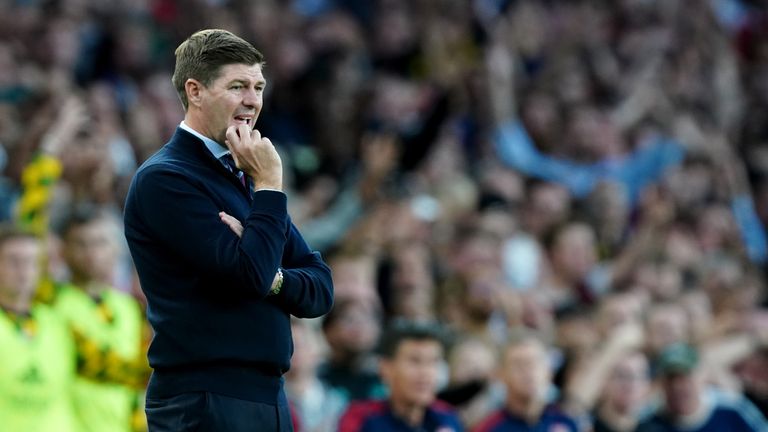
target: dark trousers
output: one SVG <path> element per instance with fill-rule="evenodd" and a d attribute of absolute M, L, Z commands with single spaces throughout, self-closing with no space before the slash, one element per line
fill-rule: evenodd
<path fill-rule="evenodd" d="M 146 410 L 149 432 L 293 432 L 290 410 L 287 403 L 275 405 L 244 400 L 208 392 L 193 392 L 160 399 L 146 398 Z"/>

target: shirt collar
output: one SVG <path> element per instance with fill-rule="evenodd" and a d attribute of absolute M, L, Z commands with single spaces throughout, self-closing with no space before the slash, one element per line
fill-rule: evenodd
<path fill-rule="evenodd" d="M 228 149 L 212 139 L 203 135 L 189 126 L 182 120 L 179 127 L 201 139 L 206 147 L 213 155 L 217 160 L 224 156 L 230 153 Z"/>

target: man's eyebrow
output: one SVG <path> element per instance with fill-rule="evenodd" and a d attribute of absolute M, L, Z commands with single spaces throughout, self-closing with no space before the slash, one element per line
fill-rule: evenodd
<path fill-rule="evenodd" d="M 231 80 L 228 84 L 228 85 L 237 84 L 241 84 L 245 85 L 250 83 L 254 81 L 252 81 L 248 79 L 242 78 L 236 78 Z M 261 79 L 254 82 L 254 86 L 262 86 L 262 87 L 266 86 L 266 80 Z"/>

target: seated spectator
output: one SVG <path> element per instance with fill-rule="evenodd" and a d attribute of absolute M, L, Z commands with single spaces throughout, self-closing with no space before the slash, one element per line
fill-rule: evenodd
<path fill-rule="evenodd" d="M 463 338 L 453 343 L 448 354 L 449 380 L 446 387 L 439 392 L 438 398 L 454 406 L 464 425 L 469 428 L 474 426 L 503 402 L 504 394 L 503 384 L 495 380 L 495 372 L 498 368 L 497 363 L 496 346 L 480 338 L 469 336 Z"/>
<path fill-rule="evenodd" d="M 57 291 L 53 306 L 77 334 L 87 339 L 92 343 L 115 370 L 115 375 L 109 378 L 90 373 L 84 368 L 80 369 L 81 374 L 74 383 L 73 396 L 81 432 L 97 432 L 101 431 L 126 432 L 131 429 L 137 401 L 149 375 L 149 366 L 145 364 L 145 352 L 148 339 L 143 336 L 149 333 L 138 301 L 129 294 L 119 291 L 112 286 L 119 256 L 119 227 L 112 216 L 94 207 L 83 206 L 77 209 L 66 222 L 63 234 L 65 259 L 71 274 L 71 282 L 61 285 Z M 99 363 L 94 356 L 89 356 L 84 362 Z"/>
<path fill-rule="evenodd" d="M 650 377 L 648 361 L 643 353 L 638 350 L 624 355 L 613 368 L 604 386 L 600 400 L 594 414 L 594 432 L 633 432 L 639 422 L 644 409 L 647 408 L 648 397 L 650 392 Z"/>
<path fill-rule="evenodd" d="M 382 338 L 380 349 L 382 357 L 380 367 L 381 376 L 389 388 L 390 394 L 388 400 L 375 400 L 353 403 L 341 418 L 339 426 L 339 432 L 423 432 L 458 432 L 463 430 L 459 420 L 447 405 L 435 400 L 439 382 L 440 367 L 444 354 L 442 333 L 439 328 L 429 323 L 420 323 L 405 321 L 397 321 L 389 328 Z"/>
<path fill-rule="evenodd" d="M 76 432 L 75 419 L 70 396 L 71 385 L 76 373 L 75 347 L 72 335 L 62 319 L 49 307 L 32 301 L 37 286 L 42 275 L 41 257 L 42 243 L 36 236 L 9 226 L 0 228 L 0 345 L 3 353 L 0 357 L 0 417 L 3 430 L 38 432 L 47 431 Z"/>
<path fill-rule="evenodd" d="M 676 343 L 663 349 L 656 360 L 656 371 L 664 396 L 664 403 L 658 413 L 638 426 L 637 432 L 719 432 L 723 431 L 740 432 L 763 432 L 768 430 L 768 423 L 759 411 L 747 400 L 740 396 L 720 394 L 708 391 L 704 384 L 704 374 L 700 365 L 698 351 L 686 344 Z"/>
<path fill-rule="evenodd" d="M 552 377 L 552 368 L 544 343 L 532 333 L 522 332 L 511 335 L 502 352 L 500 374 L 507 391 L 504 407 L 489 416 L 474 429 L 475 432 L 509 432 L 539 430 L 554 430 L 566 432 L 577 432 L 578 428 L 575 420 L 557 411 L 554 407 L 548 406 Z"/>
<path fill-rule="evenodd" d="M 674 344 L 687 342 L 688 336 L 690 334 L 688 317 L 686 315 L 686 311 L 680 304 L 673 302 L 653 303 L 649 308 L 645 317 L 646 349 L 651 358 L 655 358 L 667 347 Z"/>
<path fill-rule="evenodd" d="M 322 323 L 322 328 L 330 350 L 325 363 L 320 366 L 319 373 L 321 381 L 339 392 L 346 401 L 383 397 L 386 392 L 377 372 L 373 352 L 381 330 L 381 312 L 377 303 L 348 299 L 337 301 Z"/>
<path fill-rule="evenodd" d="M 598 259 L 595 233 L 592 227 L 584 223 L 578 222 L 568 222 L 560 226 L 555 227 L 547 236 L 545 243 L 550 270 L 542 279 L 540 292 L 556 310 L 565 307 L 577 305 L 594 304 L 599 296 L 606 291 L 610 278 L 601 267 Z"/>

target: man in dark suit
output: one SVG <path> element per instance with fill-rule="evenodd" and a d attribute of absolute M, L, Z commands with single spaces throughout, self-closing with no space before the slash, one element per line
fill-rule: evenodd
<path fill-rule="evenodd" d="M 262 55 L 249 43 L 225 30 L 203 30 L 192 35 L 177 48 L 173 81 L 185 109 L 185 117 L 168 143 L 139 168 L 131 185 L 125 207 L 125 233 L 148 304 L 147 314 L 155 334 L 148 356 L 154 371 L 147 390 L 146 412 L 150 431 L 291 431 L 290 414 L 283 389 L 283 379 L 293 350 L 289 316 L 316 317 L 327 313 L 332 306 L 333 290 L 330 271 L 317 252 L 312 252 L 288 216 L 282 185 L 282 162 L 273 145 L 253 127 L 261 108 L 265 84 Z"/>

